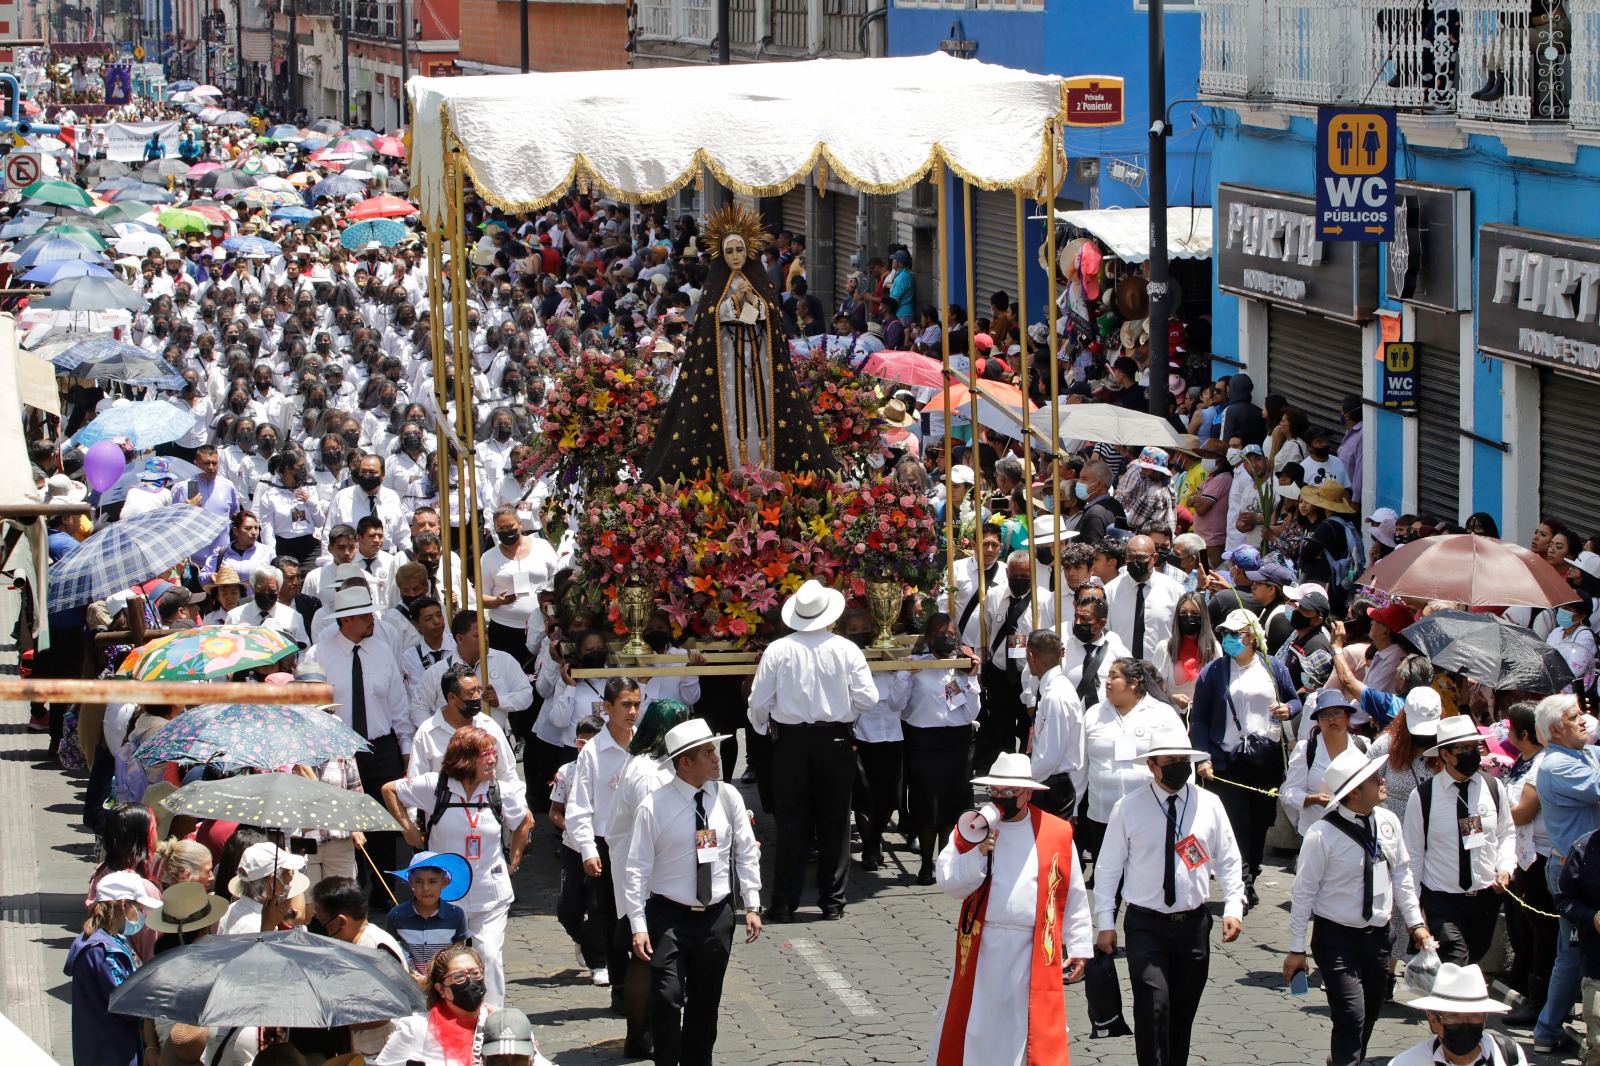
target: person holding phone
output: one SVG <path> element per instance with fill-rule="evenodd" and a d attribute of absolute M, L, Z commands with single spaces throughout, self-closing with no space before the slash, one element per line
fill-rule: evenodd
<path fill-rule="evenodd" d="M 527 631 L 530 619 L 538 612 L 537 593 L 548 588 L 558 566 L 554 550 L 544 537 L 525 534 L 520 516 L 513 505 L 501 505 L 494 510 L 493 525 L 497 543 L 482 555 L 483 605 L 487 612 L 487 628 L 490 647 L 521 660 L 527 656 Z"/>

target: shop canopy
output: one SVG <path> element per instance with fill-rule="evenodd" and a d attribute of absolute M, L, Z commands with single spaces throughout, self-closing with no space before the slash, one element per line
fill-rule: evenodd
<path fill-rule="evenodd" d="M 1056 217 L 1096 238 L 1108 248 L 1112 255 L 1126 263 L 1135 264 L 1148 261 L 1150 246 L 1150 217 L 1148 208 L 1058 211 Z M 1208 259 L 1212 257 L 1213 234 L 1213 209 L 1208 207 L 1169 207 L 1167 213 L 1167 242 L 1169 259 Z"/>
<path fill-rule="evenodd" d="M 411 78 L 413 191 L 425 220 L 437 222 L 445 216 L 444 152 L 449 134 L 461 142 L 466 170 L 487 200 L 507 210 L 528 211 L 553 203 L 575 182 L 621 202 L 661 201 L 695 180 L 704 166 L 720 183 L 744 195 L 776 196 L 794 187 L 814 173 L 872 194 L 890 194 L 911 187 L 940 159 L 961 178 L 984 190 L 1041 186 L 1046 170 L 1046 127 L 1064 115 L 1063 80 L 936 53 L 920 57 L 817 60 L 784 64 L 780 70 L 761 64 L 451 78 Z"/>

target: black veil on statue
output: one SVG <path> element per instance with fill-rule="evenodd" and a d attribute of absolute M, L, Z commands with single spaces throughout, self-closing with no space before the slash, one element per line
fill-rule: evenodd
<path fill-rule="evenodd" d="M 671 397 L 656 426 L 654 442 L 640 473 L 644 482 L 674 481 L 681 475 L 688 481 L 745 466 L 731 455 L 724 427 L 720 307 L 733 280 L 733 272 L 720 254 L 711 261 Z M 760 248 L 747 243 L 746 268 L 740 271 L 765 305 L 765 319 L 745 329 L 765 330 L 774 410 L 761 435 L 768 443 L 771 469 L 783 473 L 833 471 L 839 466 L 795 373 L 782 327 L 782 310 L 774 286 L 758 262 Z"/>

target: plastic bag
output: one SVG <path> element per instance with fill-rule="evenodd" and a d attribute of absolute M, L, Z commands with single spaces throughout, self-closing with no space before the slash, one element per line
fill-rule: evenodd
<path fill-rule="evenodd" d="M 1441 963 L 1434 945 L 1430 944 L 1417 952 L 1407 964 L 1404 975 L 1407 988 L 1418 995 L 1430 995 Z"/>

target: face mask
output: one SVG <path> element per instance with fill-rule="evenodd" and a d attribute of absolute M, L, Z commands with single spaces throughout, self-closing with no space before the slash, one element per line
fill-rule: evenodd
<path fill-rule="evenodd" d="M 1242 638 L 1236 634 L 1226 634 L 1221 638 L 1220 645 L 1225 655 L 1230 658 L 1234 658 L 1242 654 L 1245 650 L 1245 644 Z"/>
<path fill-rule="evenodd" d="M 580 658 L 580 663 L 584 668 L 593 669 L 603 668 L 606 664 L 607 652 L 602 649 L 585 652 Z"/>
<path fill-rule="evenodd" d="M 500 426 L 495 429 L 494 436 L 495 440 L 503 443 L 509 441 L 512 436 L 512 431 L 510 427 Z"/>
<path fill-rule="evenodd" d="M 482 977 L 468 979 L 460 984 L 449 986 L 452 1002 L 460 1009 L 470 1012 L 476 1011 L 481 1005 L 486 995 L 486 983 Z"/>
<path fill-rule="evenodd" d="M 243 413 L 247 406 L 247 402 L 242 400 L 230 401 L 230 410 L 236 414 Z"/>
<path fill-rule="evenodd" d="M 1149 561 L 1137 560 L 1129 560 L 1126 564 L 1127 574 L 1136 582 L 1142 582 L 1148 579 L 1151 574 L 1152 565 Z"/>
<path fill-rule="evenodd" d="M 407 434 L 402 437 L 402 447 L 408 451 L 416 451 L 421 449 L 423 442 L 420 435 L 411 434 Z"/>
<path fill-rule="evenodd" d="M 1475 749 L 1469 752 L 1457 752 L 1455 770 L 1464 776 L 1470 777 L 1479 770 L 1481 762 L 1481 753 Z"/>
<path fill-rule="evenodd" d="M 1053 554 L 1050 548 L 1039 548 L 1035 550 L 1035 557 L 1038 564 L 1042 566 L 1049 567 L 1053 567 Z"/>
<path fill-rule="evenodd" d="M 1087 502 L 1090 498 L 1087 485 L 1081 480 L 1075 482 L 1075 494 L 1077 499 L 1083 502 Z"/>
<path fill-rule="evenodd" d="M 1202 618 L 1198 616 L 1178 616 L 1175 622 L 1180 633 L 1187 636 L 1197 635 L 1201 631 Z"/>
<path fill-rule="evenodd" d="M 1560 628 L 1565 629 L 1573 624 L 1574 618 L 1572 611 L 1565 608 L 1557 608 L 1555 614 L 1557 624 Z"/>
<path fill-rule="evenodd" d="M 941 658 L 948 658 L 958 649 L 958 639 L 952 635 L 943 635 L 932 639 L 929 645 L 932 651 Z"/>
<path fill-rule="evenodd" d="M 1020 577 L 1008 577 L 1008 585 L 1010 593 L 1014 596 L 1021 596 L 1026 594 L 1030 591 L 1031 585 L 1030 579 L 1026 576 Z"/>
<path fill-rule="evenodd" d="M 871 642 L 874 636 L 870 631 L 847 634 L 845 637 L 858 647 L 865 649 Z"/>
<path fill-rule="evenodd" d="M 1019 797 L 990 797 L 992 801 L 1000 811 L 1003 819 L 1008 820 L 1016 815 L 1020 805 Z"/>
<path fill-rule="evenodd" d="M 269 439 L 267 440 L 262 440 L 258 442 L 258 450 L 264 457 L 270 457 L 276 450 L 276 443 Z"/>
<path fill-rule="evenodd" d="M 341 438 L 349 447 L 354 448 L 359 446 L 360 436 L 360 431 L 346 431 L 341 433 Z"/>
<path fill-rule="evenodd" d="M 1464 1055 L 1479 1047 L 1482 1040 L 1484 1025 L 1480 1023 L 1457 1023 L 1453 1024 L 1441 1024 L 1441 1043 L 1446 1050 L 1455 1055 Z"/>
<path fill-rule="evenodd" d="M 1095 638 L 1093 623 L 1083 622 L 1075 622 L 1072 628 L 1072 634 L 1079 642 L 1085 645 L 1093 643 Z"/>
<path fill-rule="evenodd" d="M 139 934 L 145 927 L 146 922 L 144 913 L 141 909 L 134 918 L 126 920 L 122 936 L 125 938 L 130 938 Z"/>
<path fill-rule="evenodd" d="M 1229 449 L 1225 455 L 1230 466 L 1236 466 L 1243 462 L 1244 456 L 1242 449 Z"/>
<path fill-rule="evenodd" d="M 252 439 L 243 440 L 238 443 L 240 450 L 246 454 L 255 454 L 257 447 L 256 441 Z"/>
<path fill-rule="evenodd" d="M 463 700 L 463 714 L 470 719 L 481 713 L 482 707 L 482 698 L 474 698 L 476 699 Z"/>
<path fill-rule="evenodd" d="M 1212 474 L 1216 471 L 1218 463 L 1216 459 L 1212 458 L 1205 458 L 1201 460 L 1202 471 L 1208 475 Z"/>
<path fill-rule="evenodd" d="M 382 475 L 362 475 L 355 479 L 358 485 L 364 490 L 370 492 L 377 490 L 382 483 Z"/>
<path fill-rule="evenodd" d="M 496 537 L 500 544 L 508 547 L 516 545 L 520 539 L 520 531 L 512 530 L 497 532 Z"/>
<path fill-rule="evenodd" d="M 1161 782 L 1167 789 L 1175 791 L 1182 788 L 1190 779 L 1193 767 L 1191 763 L 1187 761 L 1160 766 L 1159 769 Z"/>
<path fill-rule="evenodd" d="M 663 654 L 670 645 L 671 639 L 671 633 L 658 630 L 644 632 L 643 639 L 655 654 Z"/>
<path fill-rule="evenodd" d="M 439 566 L 439 559 L 433 559 L 431 560 L 422 560 L 422 564 L 430 575 L 436 574 Z"/>
<path fill-rule="evenodd" d="M 258 592 L 254 594 L 254 601 L 258 608 L 263 612 L 268 612 L 272 610 L 278 602 L 278 593 L 274 592 Z"/>

